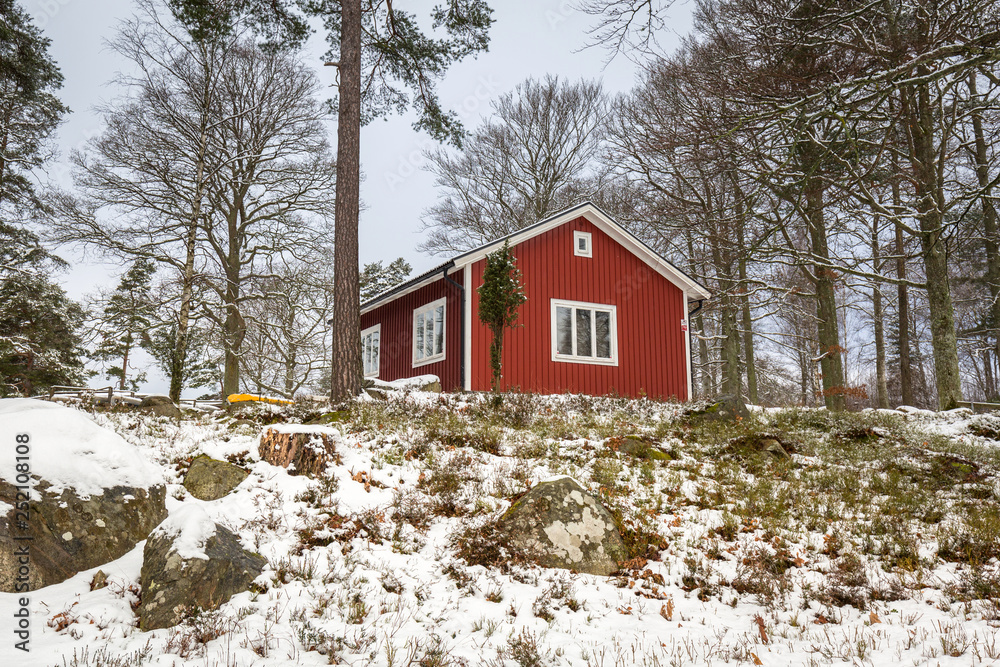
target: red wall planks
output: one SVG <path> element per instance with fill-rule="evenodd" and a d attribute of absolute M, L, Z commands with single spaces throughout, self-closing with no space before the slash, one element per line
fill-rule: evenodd
<path fill-rule="evenodd" d="M 503 387 L 543 393 L 614 394 L 688 400 L 685 336 L 680 322 L 687 317 L 683 291 L 583 217 L 513 246 L 523 278 L 527 302 L 519 309 L 519 327 L 505 333 Z M 618 366 L 607 366 L 553 361 L 551 355 L 551 303 L 552 298 L 617 306 Z M 473 390 L 489 389 L 488 347 L 490 336 L 473 309 L 472 332 L 471 379 Z M 592 233 L 592 258 L 573 255 L 573 232 L 577 230 Z M 474 309 L 479 302 L 475 290 L 482 282 L 484 259 L 472 265 L 472 288 L 467 292 Z"/>
<path fill-rule="evenodd" d="M 381 339 L 379 379 L 388 381 L 428 374 L 435 374 L 441 379 L 442 387 L 445 391 L 461 389 L 460 367 L 461 343 L 461 308 L 460 289 L 445 282 L 443 278 L 361 315 L 361 330 L 381 323 Z M 445 360 L 413 368 L 413 310 L 443 297 L 447 297 L 445 313 Z M 463 271 L 452 271 L 448 276 L 458 284 L 463 284 Z"/>

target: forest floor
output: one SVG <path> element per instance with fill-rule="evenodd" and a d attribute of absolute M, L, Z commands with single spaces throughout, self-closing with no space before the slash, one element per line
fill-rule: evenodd
<path fill-rule="evenodd" d="M 541 665 L 1000 665 L 1000 416 L 918 411 L 871 411 L 836 414 L 814 409 L 755 409 L 750 418 L 728 423 L 691 418 L 685 405 L 638 400 L 509 395 L 498 405 L 491 397 L 399 391 L 385 401 L 361 400 L 332 423 L 340 461 L 327 480 L 311 480 L 258 460 L 262 424 L 313 418 L 301 408 L 256 407 L 234 419 L 221 413 L 171 420 L 123 410 L 95 412 L 93 418 L 148 453 L 168 478 L 168 511 L 196 502 L 269 562 L 254 591 L 237 595 L 217 611 L 200 613 L 171 629 L 140 633 L 135 615 L 143 545 L 102 569 L 111 576 L 108 588 L 89 590 L 96 568 L 34 593 L 32 652 L 7 664 L 72 667 L 309 665 L 340 664 L 392 666 Z M 530 486 L 556 475 L 570 475 L 598 496 L 616 517 L 632 557 L 616 576 L 603 577 L 509 563 L 489 526 Z M 205 503 L 189 496 L 180 482 L 191 457 L 203 454 L 247 465 L 252 475 L 227 497 Z M 791 456 L 781 459 L 766 451 L 776 440 Z M 4 619 L 14 596 L 0 595 Z M 630 436 L 646 444 L 623 447 Z"/>

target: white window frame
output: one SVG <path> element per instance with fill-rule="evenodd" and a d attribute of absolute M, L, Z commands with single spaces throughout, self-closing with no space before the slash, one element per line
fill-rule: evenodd
<path fill-rule="evenodd" d="M 551 299 L 550 316 L 551 357 L 554 362 L 562 362 L 614 366 L 619 366 L 618 353 L 617 309 L 614 305 Z M 572 327 L 572 338 L 574 351 L 577 343 L 576 332 L 576 320 L 575 309 L 606 312 L 610 314 L 610 334 L 611 358 L 605 358 L 593 356 L 564 355 L 558 353 L 558 325 L 557 310 L 560 306 L 574 309 L 574 313 L 571 319 Z M 591 319 L 592 334 L 591 338 L 593 349 L 596 356 L 596 318 L 592 314 Z"/>
<path fill-rule="evenodd" d="M 375 372 L 364 372 L 364 377 L 377 378 L 379 375 L 381 356 L 380 350 L 382 341 L 381 332 L 381 325 L 380 323 L 361 331 L 362 357 L 364 368 L 365 343 L 365 339 L 373 333 L 378 333 L 378 348 L 376 348 L 376 354 L 378 361 L 375 365 Z"/>
<path fill-rule="evenodd" d="M 415 368 L 434 363 L 440 362 L 446 358 L 447 346 L 447 298 L 443 297 L 413 310 L 412 335 L 412 367 Z M 435 310 L 439 307 L 443 307 L 442 314 L 442 329 L 441 333 L 442 343 L 442 352 L 428 357 L 426 356 L 418 360 L 417 353 L 417 340 L 416 329 L 418 316 Z"/>
<path fill-rule="evenodd" d="M 590 232 L 574 231 L 573 241 L 574 245 L 574 255 L 577 256 L 589 258 L 593 256 L 592 239 L 592 235 Z M 586 246 L 585 250 L 580 250 L 580 240 L 582 239 L 586 241 Z"/>

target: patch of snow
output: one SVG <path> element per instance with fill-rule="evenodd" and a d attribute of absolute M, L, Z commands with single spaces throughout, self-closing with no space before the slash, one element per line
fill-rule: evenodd
<path fill-rule="evenodd" d="M 436 382 L 440 382 L 440 377 L 431 374 L 417 376 L 390 381 L 374 380 L 374 386 L 378 388 L 400 390 L 418 390 L 425 386 Z"/>
<path fill-rule="evenodd" d="M 38 477 L 50 485 L 49 492 L 58 494 L 69 487 L 81 497 L 102 494 L 105 489 L 121 486 L 147 488 L 165 483 L 161 470 L 144 456 L 140 450 L 115 433 L 98 425 L 81 411 L 36 399 L 1 399 L 0 404 L 0 448 L 4 453 L 0 461 L 0 479 L 17 485 L 16 435 L 28 434 L 30 441 L 29 463 L 32 477 Z"/>
<path fill-rule="evenodd" d="M 272 430 L 278 433 L 287 434 L 299 434 L 303 433 L 322 434 L 333 436 L 340 436 L 340 430 L 328 426 L 318 425 L 292 424 L 272 424 L 264 427 L 264 430 Z"/>
<path fill-rule="evenodd" d="M 153 532 L 150 537 L 164 537 L 173 538 L 173 543 L 171 551 L 175 552 L 184 560 L 196 559 L 209 560 L 204 550 L 208 540 L 216 533 L 216 524 L 204 509 L 196 504 L 185 504 L 167 517 Z"/>

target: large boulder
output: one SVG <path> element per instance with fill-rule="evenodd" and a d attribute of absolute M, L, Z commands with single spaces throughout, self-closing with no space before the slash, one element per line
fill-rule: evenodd
<path fill-rule="evenodd" d="M 245 551 L 236 535 L 226 528 L 215 523 L 202 508 L 196 505 L 187 505 L 175 512 L 152 532 L 146 543 L 140 577 L 141 599 L 139 610 L 140 629 L 144 631 L 174 626 L 192 611 L 217 609 L 234 595 L 249 589 L 266 564 L 263 556 Z"/>
<path fill-rule="evenodd" d="M 618 562 L 626 559 L 626 549 L 611 514 L 595 497 L 581 487 L 577 481 L 567 476 L 557 479 L 540 483 L 523 496 L 502 518 L 498 526 L 506 541 L 527 558 L 544 567 L 561 568 L 599 575 L 608 575 L 619 569 Z"/>
<path fill-rule="evenodd" d="M 200 500 L 211 501 L 226 496 L 248 477 L 249 473 L 239 466 L 223 461 L 216 460 L 206 456 L 200 456 L 193 459 L 184 477 L 183 485 L 191 495 Z"/>
<path fill-rule="evenodd" d="M 183 415 L 180 410 L 169 397 L 160 395 L 151 395 L 143 398 L 139 406 L 139 408 L 159 416 L 164 416 L 172 418 L 179 418 Z"/>
<path fill-rule="evenodd" d="M 13 592 L 26 583 L 30 591 L 62 581 L 83 570 L 103 565 L 126 554 L 166 517 L 163 472 L 132 445 L 113 432 L 100 427 L 81 411 L 34 399 L 6 399 L 0 401 L 0 523 L 0 591 Z"/>

